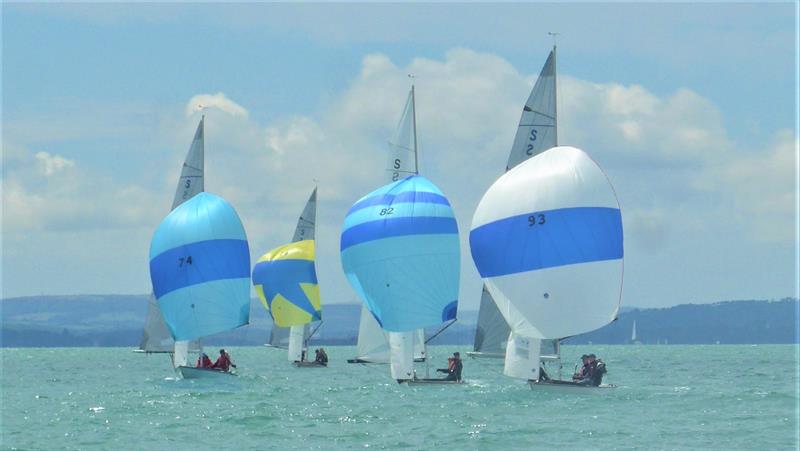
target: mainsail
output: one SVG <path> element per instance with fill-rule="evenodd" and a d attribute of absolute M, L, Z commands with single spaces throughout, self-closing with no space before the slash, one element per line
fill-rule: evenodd
<path fill-rule="evenodd" d="M 539 340 L 560 338 L 585 333 L 610 323 L 617 315 L 621 298 L 623 259 L 623 238 L 620 208 L 611 183 L 597 164 L 580 149 L 565 146 L 550 149 L 524 162 L 502 176 L 487 190 L 476 209 L 470 234 L 470 244 L 473 260 L 488 289 L 513 332 L 507 348 L 506 375 L 538 379 Z M 517 371 L 518 355 L 527 360 L 525 372 Z"/>
<path fill-rule="evenodd" d="M 439 325 L 456 317 L 459 280 L 460 254 L 457 224 L 449 202 L 435 185 L 423 177 L 414 175 L 384 186 L 363 197 L 351 207 L 343 225 L 340 248 L 343 268 L 348 280 L 382 328 L 390 334 L 390 348 L 393 378 L 400 380 L 411 379 L 413 368 L 413 343 L 416 330 Z"/>
<path fill-rule="evenodd" d="M 506 172 L 530 158 L 557 145 L 556 47 L 550 53 L 524 106 L 506 167 Z M 500 313 L 490 293 L 484 285 L 479 311 L 473 353 L 470 355 L 488 357 L 503 357 L 511 330 Z M 544 355 L 552 355 L 552 349 L 557 349 L 558 344 L 546 339 L 542 344 Z"/>
<path fill-rule="evenodd" d="M 246 235 L 240 219 L 232 206 L 220 197 L 203 192 L 194 196 L 172 211 L 161 223 L 153 235 L 150 248 L 150 273 L 155 296 L 171 334 L 175 340 L 192 340 L 233 329 L 248 323 L 250 306 L 250 256 Z"/>
<path fill-rule="evenodd" d="M 315 266 L 315 227 L 317 192 L 315 187 L 298 219 L 292 243 L 276 248 L 265 254 L 257 261 L 252 276 L 253 284 L 264 307 L 269 311 L 273 321 L 271 344 L 274 337 L 285 337 L 285 344 L 276 346 L 287 348 L 289 361 L 302 361 L 309 336 L 309 323 L 321 320 L 321 304 Z"/>
<path fill-rule="evenodd" d="M 394 182 L 411 175 L 418 174 L 418 162 L 415 99 L 415 89 L 412 84 L 400 119 L 389 144 L 388 158 L 386 171 L 388 172 L 390 181 Z M 366 307 L 362 306 L 359 324 L 359 331 L 357 341 L 357 357 L 351 362 L 370 363 L 389 363 L 389 346 L 388 337 Z M 426 357 L 425 329 L 419 329 L 413 337 L 413 356 L 415 361 L 424 361 Z"/>
<path fill-rule="evenodd" d="M 173 210 L 187 200 L 197 194 L 204 191 L 204 118 L 201 118 L 184 162 L 181 172 L 172 206 Z M 148 302 L 148 306 L 142 338 L 139 347 L 141 351 L 149 353 L 172 353 L 174 349 L 174 343 L 157 303 L 155 296 L 151 293 Z M 192 341 L 186 348 L 187 352 L 200 350 L 200 344 L 196 341 Z"/>

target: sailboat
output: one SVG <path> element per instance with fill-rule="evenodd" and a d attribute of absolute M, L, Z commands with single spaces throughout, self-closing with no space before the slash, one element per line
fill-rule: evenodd
<path fill-rule="evenodd" d="M 507 171 L 548 149 L 557 146 L 557 104 L 556 47 L 554 46 L 544 64 L 537 80 L 525 104 L 506 166 Z M 484 286 L 482 292 L 473 351 L 466 354 L 471 357 L 504 358 L 511 330 L 499 310 L 489 290 Z M 544 361 L 556 361 L 560 373 L 560 340 L 541 340 L 540 359 Z"/>
<path fill-rule="evenodd" d="M 416 124 L 415 95 L 415 89 L 413 84 L 408 95 L 402 115 L 389 144 L 388 160 L 386 170 L 389 180 L 394 182 L 413 174 L 418 174 L 418 154 Z M 362 304 L 357 342 L 357 356 L 352 359 L 348 359 L 347 363 L 389 363 L 390 358 L 388 337 L 364 304 Z M 424 362 L 426 358 L 426 338 L 424 329 L 420 329 L 415 332 L 413 340 L 414 356 L 414 362 Z"/>
<path fill-rule="evenodd" d="M 494 182 L 481 199 L 473 218 L 470 240 L 472 257 L 487 288 L 512 331 L 506 349 L 504 374 L 530 381 L 533 386 L 588 387 L 573 382 L 550 378 L 540 372 L 540 342 L 544 340 L 579 335 L 604 326 L 616 318 L 621 302 L 623 266 L 623 234 L 620 207 L 611 183 L 602 170 L 585 152 L 574 147 L 560 146 L 545 151 L 517 165 Z"/>
<path fill-rule="evenodd" d="M 148 300 L 148 306 L 143 333 L 137 352 L 152 353 L 171 353 L 174 367 L 188 364 L 188 352 L 199 352 L 203 348 L 198 341 L 182 342 L 175 342 L 171 336 L 155 297 L 152 292 Z M 193 139 L 184 162 L 182 168 L 172 206 L 173 210 L 195 195 L 204 191 L 204 117 L 202 117 L 198 125 Z"/>
<path fill-rule="evenodd" d="M 458 301 L 460 254 L 457 224 L 448 200 L 432 182 L 420 175 L 412 175 L 377 189 L 363 197 L 350 208 L 343 225 L 340 248 L 343 269 L 350 283 L 381 327 L 389 335 L 391 375 L 399 382 L 407 382 L 415 378 L 413 363 L 413 339 L 417 329 L 436 326 L 455 319 Z"/>
<path fill-rule="evenodd" d="M 272 338 L 276 336 L 276 330 L 288 330 L 286 346 L 288 350 L 288 360 L 299 365 L 314 364 L 306 361 L 308 340 L 313 333 L 309 333 L 309 324 L 322 319 L 321 301 L 315 266 L 315 227 L 317 192 L 316 187 L 309 198 L 298 220 L 292 242 L 274 249 L 261 256 L 253 269 L 252 278 L 253 284 L 263 305 L 270 313 L 274 323 Z"/>
<path fill-rule="evenodd" d="M 242 223 L 233 207 L 220 197 L 203 192 L 193 196 L 168 214 L 155 231 L 150 245 L 150 273 L 154 294 L 172 338 L 178 342 L 187 342 L 236 328 L 249 323 L 250 263 L 249 247 Z M 219 371 L 196 368 L 184 364 L 176 366 L 176 371 L 184 378 L 191 378 L 232 374 Z"/>
<path fill-rule="evenodd" d="M 636 320 L 633 320 L 631 336 L 631 343 L 634 344 L 641 344 L 641 341 L 637 340 Z"/>
<path fill-rule="evenodd" d="M 391 377 L 401 383 L 415 380 L 414 361 L 414 347 L 425 327 L 431 327 L 454 321 L 457 313 L 460 259 L 457 223 L 448 200 L 432 182 L 418 174 L 414 89 L 412 85 L 403 115 L 391 144 L 390 183 L 364 196 L 350 208 L 343 226 L 340 248 L 343 268 L 348 279 L 369 313 L 388 337 Z"/>

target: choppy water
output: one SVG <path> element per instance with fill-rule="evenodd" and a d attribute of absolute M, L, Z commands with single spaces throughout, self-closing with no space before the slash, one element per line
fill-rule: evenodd
<path fill-rule="evenodd" d="M 331 364 L 327 369 L 295 369 L 288 364 L 282 351 L 264 348 L 232 348 L 241 376 L 219 386 L 209 381 L 174 380 L 167 356 L 134 354 L 127 349 L 92 348 L 74 349 L 2 349 L 2 447 L 28 449 L 199 449 L 353 449 L 358 448 L 425 449 L 687 449 L 796 449 L 797 386 L 795 345 L 770 346 L 620 346 L 564 347 L 565 362 L 583 352 L 594 351 L 609 364 L 607 381 L 620 386 L 605 396 L 534 391 L 522 383 L 502 376 L 502 362 L 465 360 L 466 386 L 399 386 L 388 378 L 388 367 L 345 364 L 355 349 L 350 347 L 328 347 Z M 431 347 L 431 359 L 442 363 L 454 347 Z"/>

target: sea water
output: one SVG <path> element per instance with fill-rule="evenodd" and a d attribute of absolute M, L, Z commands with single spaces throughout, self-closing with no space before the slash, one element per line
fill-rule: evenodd
<path fill-rule="evenodd" d="M 166 355 L 141 355 L 122 348 L 2 349 L 2 448 L 7 449 L 367 449 L 797 449 L 797 347 L 791 345 L 747 346 L 563 346 L 564 376 L 570 376 L 576 356 L 593 351 L 608 364 L 607 382 L 618 385 L 602 396 L 586 392 L 563 394 L 536 389 L 502 375 L 502 360 L 464 360 L 465 385 L 405 386 L 390 380 L 388 365 L 346 364 L 356 350 L 352 347 L 328 347 L 329 368 L 293 368 L 286 359 L 285 351 L 257 347 L 229 349 L 240 374 L 222 381 L 176 379 Z M 445 367 L 448 354 L 467 347 L 429 347 L 431 376 L 435 367 Z M 425 375 L 425 364 L 418 365 L 418 375 Z M 207 349 L 212 357 L 219 351 Z"/>

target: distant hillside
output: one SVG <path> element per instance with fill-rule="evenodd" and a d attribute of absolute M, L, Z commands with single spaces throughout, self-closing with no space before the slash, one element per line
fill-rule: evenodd
<path fill-rule="evenodd" d="M 733 301 L 699 305 L 689 304 L 659 309 L 624 308 L 615 322 L 599 330 L 569 339 L 569 343 L 595 343 L 624 344 L 630 342 L 633 320 L 637 326 L 637 340 L 645 344 L 669 343 L 680 344 L 797 343 L 796 315 L 798 304 L 797 300 L 785 299 L 778 301 Z M 136 347 L 140 338 L 147 306 L 147 295 L 81 295 L 77 296 L 39 296 L 3 299 L 0 303 L 2 318 L 1 344 L 5 347 L 104 346 Z M 349 304 L 331 304 L 324 307 L 324 324 L 311 343 L 355 345 L 361 305 Z M 266 341 L 272 326 L 271 317 L 255 299 L 251 306 L 251 325 L 206 339 L 208 345 L 261 345 Z M 459 320 L 431 343 L 472 345 L 478 312 L 466 310 L 458 313 Z"/>

